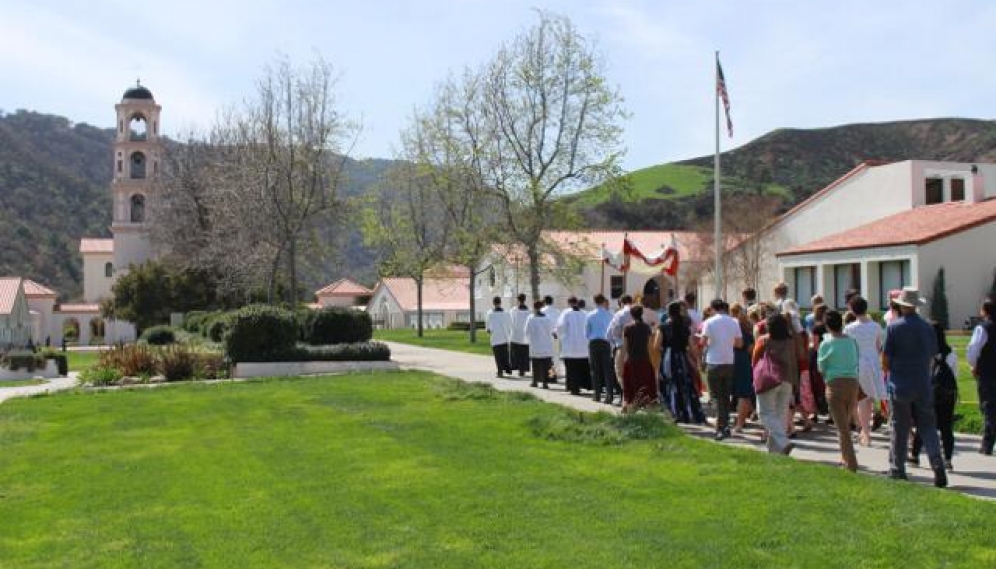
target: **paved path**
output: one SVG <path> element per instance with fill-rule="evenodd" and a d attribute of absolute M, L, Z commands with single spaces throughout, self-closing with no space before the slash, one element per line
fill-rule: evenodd
<path fill-rule="evenodd" d="M 530 378 L 502 379 L 495 378 L 493 358 L 490 357 L 389 342 L 393 358 L 402 368 L 425 370 L 470 382 L 487 383 L 502 391 L 526 391 L 545 401 L 585 411 L 604 411 L 618 413 L 620 408 L 593 402 L 590 397 L 574 396 L 564 391 L 563 383 L 553 384 L 549 390 L 529 388 Z M 957 435 L 953 462 L 955 470 L 949 473 L 949 488 L 977 497 L 996 499 L 996 456 L 981 456 L 976 452 L 981 438 L 970 435 Z M 808 433 L 799 433 L 792 456 L 798 459 L 823 463 L 835 467 L 839 461 L 835 429 L 822 423 Z M 885 426 L 874 433 L 871 447 L 855 446 L 862 472 L 881 476 L 888 469 L 888 427 Z M 764 451 L 761 428 L 756 424 L 722 443 Z M 933 485 L 933 474 L 924 453 L 921 457 L 922 467 L 908 466 L 907 473 L 914 482 Z M 681 425 L 684 430 L 693 436 L 711 440 L 714 430 L 707 426 Z"/>
<path fill-rule="evenodd" d="M 49 379 L 44 384 L 24 386 L 8 387 L 4 387 L 4 382 L 0 380 L 0 403 L 12 398 L 25 397 L 46 393 L 52 393 L 67 390 L 75 387 L 77 383 L 76 372 L 70 372 L 69 377 Z"/>

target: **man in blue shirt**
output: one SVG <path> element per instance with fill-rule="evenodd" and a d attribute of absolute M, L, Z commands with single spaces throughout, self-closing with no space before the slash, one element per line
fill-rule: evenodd
<path fill-rule="evenodd" d="M 594 297 L 596 309 L 586 316 L 585 330 L 587 339 L 589 343 L 589 358 L 594 395 L 593 399 L 597 402 L 602 401 L 602 391 L 605 391 L 604 401 L 608 404 L 612 404 L 614 397 L 614 387 L 616 382 L 612 354 L 612 347 L 608 338 L 608 332 L 613 316 L 608 309 L 609 302 L 601 293 Z"/>
<path fill-rule="evenodd" d="M 894 302 L 900 307 L 901 316 L 889 324 L 882 353 L 883 367 L 888 373 L 888 390 L 892 407 L 889 476 L 895 479 L 906 480 L 905 466 L 911 423 L 915 425 L 929 456 L 934 475 L 934 486 L 944 487 L 948 484 L 937 432 L 930 372 L 930 362 L 938 350 L 936 336 L 931 326 L 917 314 L 916 307 L 925 303 L 916 288 L 906 287 Z"/>

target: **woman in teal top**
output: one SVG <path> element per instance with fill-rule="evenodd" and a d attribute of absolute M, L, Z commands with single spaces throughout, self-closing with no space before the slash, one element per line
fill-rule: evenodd
<path fill-rule="evenodd" d="M 851 436 L 852 411 L 856 405 L 859 391 L 858 376 L 858 346 L 854 339 L 843 335 L 843 318 L 839 312 L 832 310 L 825 315 L 825 323 L 830 333 L 829 339 L 825 337 L 819 347 L 817 358 L 818 367 L 824 378 L 827 388 L 827 396 L 830 412 L 838 432 L 838 437 L 844 465 L 853 473 L 858 467 Z"/>

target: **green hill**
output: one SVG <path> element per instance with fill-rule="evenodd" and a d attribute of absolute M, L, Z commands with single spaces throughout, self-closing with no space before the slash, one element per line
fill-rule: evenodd
<path fill-rule="evenodd" d="M 785 209 L 805 199 L 865 160 L 895 161 L 913 159 L 966 162 L 996 162 L 996 121 L 947 118 L 850 125 L 818 129 L 779 129 L 722 155 L 723 193 L 730 199 L 743 192 L 766 195 L 779 200 L 781 209 Z M 691 229 L 707 223 L 712 214 L 712 155 L 689 160 L 653 166 L 632 172 L 620 184 L 599 186 L 567 197 L 589 227 L 643 229 Z"/>

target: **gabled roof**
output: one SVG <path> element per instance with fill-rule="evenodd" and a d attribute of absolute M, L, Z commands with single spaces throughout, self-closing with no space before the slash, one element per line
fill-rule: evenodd
<path fill-rule="evenodd" d="M 865 160 L 843 175 L 796 205 L 789 210 L 766 225 L 761 231 L 764 231 L 777 225 L 813 203 L 823 198 L 845 182 L 855 177 L 859 174 L 873 167 L 889 164 L 890 162 L 882 160 Z"/>
<path fill-rule="evenodd" d="M 996 220 L 996 199 L 980 202 L 951 202 L 919 207 L 892 215 L 776 254 L 779 256 L 846 250 L 914 245 L 922 245 Z"/>
<path fill-rule="evenodd" d="M 0 314 L 7 315 L 12 314 L 17 301 L 18 295 L 22 289 L 22 283 L 23 279 L 20 277 L 2 277 L 0 280 Z"/>
<path fill-rule="evenodd" d="M 470 302 L 469 284 L 467 278 L 426 278 L 423 285 L 423 311 L 441 311 L 468 310 Z M 380 280 L 375 288 L 374 295 L 383 288 L 394 298 L 404 312 L 417 311 L 417 293 L 415 280 L 410 278 L 396 277 L 388 277 Z"/>
<path fill-rule="evenodd" d="M 566 254 L 579 256 L 594 261 L 600 261 L 602 257 L 602 247 L 614 252 L 621 251 L 626 237 L 640 250 L 649 253 L 671 246 L 673 235 L 682 263 L 706 260 L 712 252 L 711 237 L 698 232 L 661 230 L 657 231 L 627 231 L 581 230 L 576 231 L 544 230 L 541 237 L 548 245 L 559 249 Z M 506 257 L 525 255 L 521 247 L 516 245 L 498 245 L 494 248 L 497 253 Z M 735 246 L 743 237 L 735 235 L 727 235 L 728 247 Z"/>
<path fill-rule="evenodd" d="M 56 292 L 30 279 L 24 279 L 24 288 L 26 297 L 31 298 L 43 298 L 50 297 L 54 298 L 58 296 Z"/>
<path fill-rule="evenodd" d="M 315 295 L 319 297 L 327 296 L 336 297 L 353 297 L 371 295 L 373 291 L 347 278 L 342 278 L 315 292 Z"/>
<path fill-rule="evenodd" d="M 110 254 L 114 252 L 114 239 L 81 238 L 80 243 L 80 253 L 85 254 L 94 254 L 101 253 Z"/>

